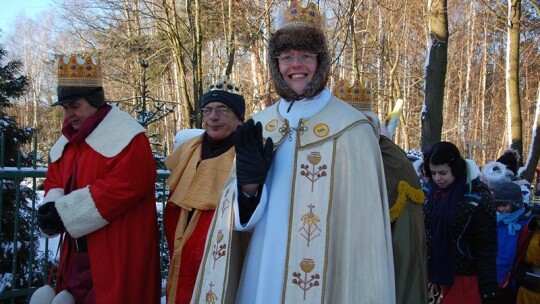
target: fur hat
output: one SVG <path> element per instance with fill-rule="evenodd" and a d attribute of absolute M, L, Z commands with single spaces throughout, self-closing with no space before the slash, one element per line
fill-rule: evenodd
<path fill-rule="evenodd" d="M 493 202 L 497 204 L 506 203 L 511 203 L 515 208 L 513 209 L 521 208 L 524 204 L 520 186 L 512 182 L 502 182 L 504 183 L 499 183 L 495 185 L 492 189 L 493 193 Z"/>
<path fill-rule="evenodd" d="M 241 93 L 240 87 L 233 84 L 225 77 L 223 77 L 215 84 L 207 84 L 209 90 L 201 97 L 201 108 L 204 108 L 208 103 L 213 102 L 220 102 L 228 106 L 236 115 L 241 121 L 244 121 L 245 109 L 245 100 Z"/>
<path fill-rule="evenodd" d="M 63 105 L 71 103 L 81 98 L 85 98 L 93 106 L 98 108 L 106 104 L 102 85 L 101 66 L 100 60 L 89 55 L 61 55 L 58 64 L 58 78 L 57 93 L 58 101 L 52 104 L 52 106 Z"/>
<path fill-rule="evenodd" d="M 484 178 L 490 188 L 493 188 L 497 184 L 503 183 L 511 181 L 513 174 L 505 165 L 499 162 L 490 162 L 483 166 L 482 173 Z"/>
<path fill-rule="evenodd" d="M 328 79 L 330 67 L 330 57 L 328 52 L 327 41 L 323 29 L 323 20 L 314 3 L 310 3 L 306 8 L 300 6 L 297 1 L 292 1 L 291 5 L 283 12 L 278 16 L 283 20 L 281 25 L 277 31 L 271 35 L 269 42 L 269 50 L 268 59 L 274 85 L 277 92 L 281 97 L 287 100 L 296 100 L 304 98 L 312 98 L 321 92 L 325 87 Z M 318 54 L 317 59 L 318 63 L 316 73 L 307 85 L 303 94 L 298 94 L 290 88 L 283 78 L 279 70 L 279 66 L 277 56 L 284 52 L 291 50 L 309 51 Z"/>
<path fill-rule="evenodd" d="M 496 161 L 505 165 L 506 165 L 507 168 L 513 172 L 514 176 L 516 176 L 518 171 L 518 166 L 519 160 L 520 158 L 518 152 L 515 150 L 509 149 L 505 151 L 503 155 L 499 157 Z"/>

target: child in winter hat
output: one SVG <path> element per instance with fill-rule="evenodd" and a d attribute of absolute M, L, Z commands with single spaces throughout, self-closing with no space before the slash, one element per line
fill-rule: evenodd
<path fill-rule="evenodd" d="M 510 303 L 514 295 L 511 284 L 509 285 L 510 275 L 518 249 L 518 241 L 522 227 L 526 227 L 530 215 L 524 205 L 520 186 L 510 181 L 495 184 L 492 189 L 493 195 L 493 201 L 497 206 L 497 236 L 498 248 L 496 261 L 497 269 L 497 278 L 499 283 L 500 291 L 499 295 L 500 303 Z"/>
<path fill-rule="evenodd" d="M 492 189 L 493 198 L 493 202 L 497 204 L 497 211 L 500 213 L 511 213 L 522 207 L 524 205 L 520 186 L 512 182 L 506 181 L 508 182 L 496 183 Z"/>

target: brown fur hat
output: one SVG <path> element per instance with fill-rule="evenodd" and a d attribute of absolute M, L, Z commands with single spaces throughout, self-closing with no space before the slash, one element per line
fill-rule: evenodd
<path fill-rule="evenodd" d="M 325 35 L 320 29 L 309 26 L 291 26 L 280 29 L 271 35 L 269 43 L 269 51 L 268 58 L 274 85 L 277 92 L 281 97 L 287 100 L 296 100 L 304 98 L 311 98 L 317 95 L 325 88 L 328 78 L 330 67 L 330 59 Z M 279 71 L 278 59 L 276 57 L 282 53 L 290 50 L 309 51 L 318 54 L 317 58 L 318 62 L 317 70 L 313 78 L 307 85 L 304 94 L 300 95 L 296 93 L 287 85 Z"/>

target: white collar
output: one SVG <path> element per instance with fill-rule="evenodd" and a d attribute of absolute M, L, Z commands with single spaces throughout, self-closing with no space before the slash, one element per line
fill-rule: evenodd
<path fill-rule="evenodd" d="M 306 98 L 299 100 L 295 101 L 288 113 L 287 111 L 292 103 L 280 98 L 278 110 L 281 116 L 286 119 L 290 122 L 291 126 L 297 126 L 299 119 L 309 118 L 315 115 L 321 111 L 328 103 L 332 96 L 331 92 L 326 88 L 320 93 L 312 98 Z"/>
<path fill-rule="evenodd" d="M 106 157 L 113 157 L 120 153 L 131 141 L 138 134 L 146 132 L 146 129 L 139 124 L 132 116 L 127 113 L 122 111 L 113 105 L 111 110 L 88 137 L 84 140 L 90 147 L 100 154 Z M 50 151 L 50 157 L 52 162 L 57 161 L 62 155 L 65 147 L 69 141 L 63 134 L 53 146 Z"/>

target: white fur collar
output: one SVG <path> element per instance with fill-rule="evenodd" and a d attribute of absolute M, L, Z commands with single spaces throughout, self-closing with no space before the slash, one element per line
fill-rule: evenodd
<path fill-rule="evenodd" d="M 88 145 L 100 154 L 106 157 L 114 157 L 126 147 L 136 135 L 146 132 L 146 129 L 139 124 L 131 115 L 118 109 L 115 105 L 102 121 L 85 140 Z M 53 146 L 50 151 L 50 157 L 52 162 L 56 161 L 62 156 L 64 148 L 69 141 L 63 134 Z"/>

